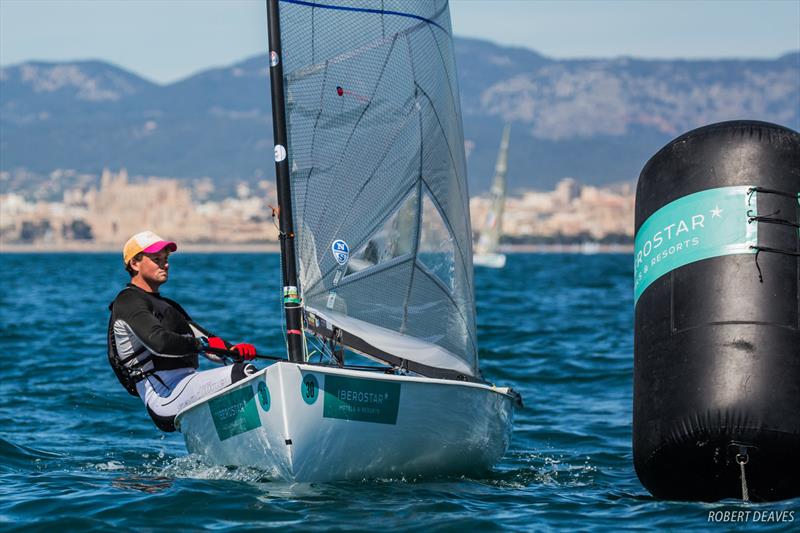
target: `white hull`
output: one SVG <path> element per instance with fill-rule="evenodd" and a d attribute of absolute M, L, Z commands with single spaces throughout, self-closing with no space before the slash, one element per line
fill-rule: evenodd
<path fill-rule="evenodd" d="M 484 254 L 475 254 L 473 257 L 473 262 L 474 266 L 493 268 L 504 268 L 506 262 L 506 258 L 505 254 L 493 253 L 486 253 Z"/>
<path fill-rule="evenodd" d="M 273 365 L 183 410 L 175 420 L 185 439 L 188 450 L 216 464 L 250 466 L 272 470 L 277 477 L 293 481 L 319 481 L 425 475 L 456 474 L 488 469 L 502 457 L 509 445 L 515 400 L 508 389 L 480 384 L 281 362 Z"/>

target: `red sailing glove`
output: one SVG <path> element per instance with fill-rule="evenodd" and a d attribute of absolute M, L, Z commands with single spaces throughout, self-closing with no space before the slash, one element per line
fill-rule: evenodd
<path fill-rule="evenodd" d="M 228 349 L 223 339 L 219 337 L 210 337 L 206 340 L 208 340 L 208 346 L 212 348 L 224 350 Z"/>
<path fill-rule="evenodd" d="M 251 360 L 255 359 L 256 355 L 256 349 L 254 345 L 246 343 L 241 343 L 232 347 L 231 350 L 237 352 L 246 360 Z"/>

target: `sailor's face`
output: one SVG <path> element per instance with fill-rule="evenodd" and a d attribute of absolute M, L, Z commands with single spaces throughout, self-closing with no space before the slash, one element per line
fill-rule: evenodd
<path fill-rule="evenodd" d="M 168 278 L 169 263 L 168 260 L 170 252 L 165 249 L 157 253 L 143 254 L 142 260 L 139 263 L 139 272 L 143 279 L 149 282 L 153 282 L 158 284 L 162 284 L 166 282 Z"/>

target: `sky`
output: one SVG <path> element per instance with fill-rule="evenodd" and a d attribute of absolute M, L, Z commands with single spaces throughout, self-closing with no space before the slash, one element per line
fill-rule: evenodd
<path fill-rule="evenodd" d="M 644 58 L 775 58 L 786 52 L 800 49 L 800 0 L 622 0 L 560 0 L 451 0 L 450 10 L 456 36 L 481 38 L 503 45 L 522 46 L 554 58 L 602 58 L 624 56 Z M 266 51 L 265 9 L 263 0 L 0 0 L 0 65 L 6 66 L 30 60 L 57 61 L 96 59 L 108 61 L 157 83 L 170 83 L 207 68 L 225 66 Z"/>

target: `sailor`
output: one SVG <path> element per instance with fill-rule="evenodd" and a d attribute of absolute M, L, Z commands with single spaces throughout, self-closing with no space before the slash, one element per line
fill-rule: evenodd
<path fill-rule="evenodd" d="M 158 290 L 168 279 L 170 253 L 177 251 L 177 245 L 160 237 L 151 231 L 143 231 L 130 238 L 123 248 L 123 263 L 131 278 L 130 282 L 116 297 L 109 307 L 111 314 L 108 330 L 108 358 L 116 376 L 129 393 L 143 400 L 151 417 L 159 429 L 169 432 L 175 431 L 174 418 L 182 408 L 255 372 L 257 368 L 240 360 L 254 360 L 257 351 L 251 343 L 232 345 L 195 323 L 179 304 L 161 295 Z M 228 358 L 241 361 L 234 364 L 198 372 L 199 354 L 217 363 L 225 364 Z M 208 348 L 230 351 L 230 356 L 222 356 L 207 352 Z"/>

